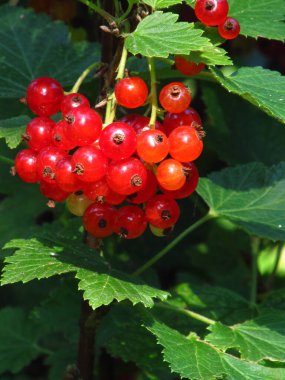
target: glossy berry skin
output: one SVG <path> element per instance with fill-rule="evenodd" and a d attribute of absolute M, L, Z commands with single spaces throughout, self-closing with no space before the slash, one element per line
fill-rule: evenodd
<path fill-rule="evenodd" d="M 133 109 L 142 106 L 146 102 L 148 94 L 148 89 L 146 83 L 139 77 L 129 77 L 131 78 L 126 78 L 119 80 L 114 89 L 116 98 L 118 103 L 119 104 L 124 107 Z"/>
<path fill-rule="evenodd" d="M 200 132 L 195 129 L 197 128 L 185 126 L 181 126 L 172 131 L 168 138 L 169 140 L 170 148 L 169 152 L 172 157 L 176 160 L 183 162 L 194 161 L 199 157 L 202 152 L 203 148 L 203 142 L 200 135 Z"/>
<path fill-rule="evenodd" d="M 228 14 L 229 9 L 228 0 L 197 0 L 195 7 L 195 13 L 197 18 L 204 24 L 208 26 L 216 26 L 224 22 Z"/>
<path fill-rule="evenodd" d="M 112 190 L 120 194 L 129 195 L 139 191 L 145 185 L 147 177 L 147 171 L 145 167 L 141 161 L 136 158 L 132 157 L 125 160 L 110 163 L 107 172 L 106 178 L 108 184 Z"/>
<path fill-rule="evenodd" d="M 140 114 L 132 113 L 133 114 L 128 114 L 124 116 L 120 119 L 120 121 L 126 123 L 131 126 L 135 123 L 137 119 L 141 117 L 141 115 Z"/>
<path fill-rule="evenodd" d="M 162 187 L 160 188 L 164 194 L 176 199 L 182 199 L 188 197 L 195 191 L 198 184 L 199 178 L 199 173 L 197 168 L 195 164 L 190 162 L 191 163 L 183 163 L 183 168 L 186 175 L 186 180 L 184 184 L 180 189 L 171 191 L 167 190 Z"/>
<path fill-rule="evenodd" d="M 63 190 L 67 192 L 75 192 L 82 189 L 84 187 L 84 183 L 81 182 L 78 175 L 74 172 L 74 167 L 71 160 L 71 156 L 67 156 L 59 161 L 56 166 L 55 173 L 55 177 L 57 185 Z"/>
<path fill-rule="evenodd" d="M 89 205 L 93 203 L 93 201 L 92 201 L 86 197 L 86 196 L 83 192 L 79 191 L 80 192 L 73 193 L 69 195 L 66 201 L 66 204 L 67 208 L 71 214 L 81 217 L 89 206 Z"/>
<path fill-rule="evenodd" d="M 139 135 L 144 131 L 149 130 L 151 129 L 149 124 L 150 120 L 150 118 L 143 116 L 140 115 L 132 124 L 132 126 L 135 131 L 137 135 Z M 155 125 L 155 129 L 158 130 L 162 131 L 164 134 L 165 132 L 163 125 L 160 122 L 156 121 Z"/>
<path fill-rule="evenodd" d="M 108 162 L 107 158 L 103 154 L 100 149 L 94 146 L 83 146 L 76 150 L 72 157 L 72 165 L 73 163 L 75 173 L 76 173 L 81 181 L 86 182 L 94 182 L 99 180 L 105 176 L 107 170 Z"/>
<path fill-rule="evenodd" d="M 61 103 L 61 113 L 65 116 L 73 109 L 81 107 L 90 107 L 90 104 L 87 98 L 83 95 L 79 93 L 70 93 L 72 94 L 65 95 Z"/>
<path fill-rule="evenodd" d="M 55 182 L 55 176 L 56 166 L 58 162 L 62 159 L 67 156 L 67 153 L 52 146 L 42 149 L 39 153 L 37 159 L 37 171 L 40 178 L 40 179 L 45 181 L 51 183 Z"/>
<path fill-rule="evenodd" d="M 198 113 L 194 108 L 190 107 L 191 108 L 187 108 L 184 112 L 178 113 L 169 113 L 171 112 L 166 113 L 165 117 L 164 118 L 164 125 L 167 137 L 175 128 L 176 128 L 180 126 L 191 126 L 193 122 L 197 125 L 202 125 L 202 122 L 200 117 Z"/>
<path fill-rule="evenodd" d="M 37 153 L 34 151 L 30 149 L 25 149 L 18 152 L 15 159 L 15 166 L 16 172 L 21 179 L 25 182 L 30 183 L 35 183 L 39 181 L 39 176 L 37 170 Z"/>
<path fill-rule="evenodd" d="M 26 100 L 27 104 L 31 111 L 37 115 L 42 116 L 49 116 L 53 115 L 59 111 L 60 109 L 61 102 L 64 96 L 64 92 L 62 87 L 55 79 L 48 77 L 39 77 L 34 80 L 28 85 L 26 95 Z"/>
<path fill-rule="evenodd" d="M 133 128 L 127 124 L 122 122 L 114 122 L 105 127 L 101 133 L 99 139 L 99 145 L 101 149 L 105 156 L 109 158 L 114 160 L 118 160 L 125 159 L 129 157 L 135 152 L 136 148 L 137 137 L 135 132 Z"/>
<path fill-rule="evenodd" d="M 218 31 L 221 37 L 228 40 L 234 39 L 239 35 L 240 31 L 240 25 L 236 19 L 229 17 L 223 22 L 223 23 L 218 26 Z"/>
<path fill-rule="evenodd" d="M 157 180 L 155 175 L 152 171 L 148 170 L 147 173 L 147 179 L 145 185 L 142 189 L 137 192 L 132 194 L 127 197 L 127 201 L 131 203 L 137 204 L 141 204 L 146 202 L 152 197 L 155 195 L 157 188 Z"/>
<path fill-rule="evenodd" d="M 103 238 L 109 236 L 113 233 L 113 229 L 112 225 L 117 211 L 111 206 L 105 203 L 93 203 L 88 207 L 84 213 L 83 218 L 83 225 L 86 230 L 92 235 L 98 238 Z"/>
<path fill-rule="evenodd" d="M 205 67 L 205 64 L 203 63 L 199 63 L 191 62 L 181 56 L 175 56 L 175 63 L 176 69 L 186 76 L 196 75 L 200 73 Z"/>
<path fill-rule="evenodd" d="M 150 199 L 147 203 L 145 210 L 147 220 L 152 226 L 163 229 L 168 228 L 174 225 L 178 221 L 180 214 L 180 210 L 178 205 L 176 201 L 172 198 L 168 196 L 163 194 L 159 194 Z"/>
<path fill-rule="evenodd" d="M 98 113 L 92 109 L 88 107 L 80 107 L 72 109 L 66 116 L 65 119 L 67 122 L 65 132 L 68 137 L 78 146 L 88 145 L 92 144 L 96 140 L 97 140 L 101 132 L 102 128 L 102 121 Z"/>
<path fill-rule="evenodd" d="M 172 82 L 163 87 L 159 95 L 159 100 L 162 107 L 169 112 L 178 113 L 185 111 L 189 106 L 192 98 L 190 92 L 185 85 L 179 82 Z"/>
<path fill-rule="evenodd" d="M 52 141 L 53 145 L 60 149 L 68 151 L 73 149 L 77 146 L 76 145 L 73 141 L 69 139 L 66 133 L 67 127 L 68 129 L 67 122 L 64 120 L 60 120 L 60 121 L 56 123 L 53 129 L 51 134 L 52 138 Z"/>
<path fill-rule="evenodd" d="M 114 232 L 122 238 L 127 239 L 133 239 L 138 237 L 142 235 L 145 230 L 147 226 L 146 216 L 142 209 L 136 206 L 128 205 L 129 206 L 124 206 L 119 209 L 116 214 L 114 219 L 113 226 Z"/>
<path fill-rule="evenodd" d="M 102 202 L 100 203 L 106 202 L 110 204 L 115 205 L 121 204 L 124 200 L 126 195 L 122 195 L 115 192 L 111 189 L 110 188 L 107 182 L 105 177 L 101 179 L 101 180 L 87 184 L 84 188 L 84 192 L 87 197 L 91 200 L 98 202 Z"/>
<path fill-rule="evenodd" d="M 24 136 L 23 136 L 28 145 L 31 150 L 39 151 L 49 145 L 52 145 L 52 131 L 55 125 L 54 121 L 48 117 L 37 117 L 29 122 L 26 129 Z"/>
<path fill-rule="evenodd" d="M 156 173 L 158 183 L 163 189 L 170 190 L 175 190 L 180 189 L 184 185 L 186 181 L 186 177 L 183 169 L 183 165 L 179 161 L 172 159 L 168 159 L 163 161 L 158 165 Z"/>
<path fill-rule="evenodd" d="M 55 182 L 53 183 L 49 183 L 45 181 L 40 181 L 40 192 L 48 199 L 57 202 L 61 202 L 65 200 L 69 195 L 69 193 L 64 191 L 58 187 L 58 186 Z"/>
<path fill-rule="evenodd" d="M 137 142 L 137 153 L 141 159 L 148 163 L 155 163 L 159 162 L 164 159 L 167 155 L 169 151 L 169 144 L 167 136 L 162 132 L 156 130 L 150 129 L 151 130 L 146 130 L 141 133 L 138 137 Z"/>

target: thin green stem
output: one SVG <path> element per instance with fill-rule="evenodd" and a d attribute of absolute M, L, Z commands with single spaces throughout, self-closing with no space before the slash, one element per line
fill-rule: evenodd
<path fill-rule="evenodd" d="M 133 7 L 133 4 L 130 3 L 132 2 L 128 3 L 128 5 L 127 9 L 120 17 L 116 19 L 117 24 L 119 24 L 127 18 Z"/>
<path fill-rule="evenodd" d="M 157 112 L 158 105 L 157 100 L 157 95 L 156 78 L 155 63 L 154 58 L 148 58 L 148 63 L 151 81 L 151 91 L 150 95 L 151 101 L 151 115 L 149 124 L 150 128 L 154 129 L 155 127 Z"/>
<path fill-rule="evenodd" d="M 92 2 L 93 1 L 87 0 L 79 0 L 80 2 L 84 4 L 89 8 L 96 12 L 97 13 L 103 18 L 110 24 L 115 21 L 115 18 L 110 14 L 103 9 L 101 8 L 97 5 Z"/>
<path fill-rule="evenodd" d="M 146 270 L 152 266 L 163 257 L 170 251 L 188 235 L 200 226 L 204 224 L 206 222 L 214 218 L 215 217 L 211 214 L 207 214 L 196 222 L 190 226 L 174 239 L 173 241 L 160 251 L 143 265 L 136 270 L 133 274 L 133 276 L 137 276 L 141 274 L 146 271 Z"/>
<path fill-rule="evenodd" d="M 252 251 L 251 249 L 252 256 L 251 277 L 250 298 L 250 302 L 252 305 L 256 305 L 257 287 L 258 269 L 257 265 L 258 257 L 260 246 L 260 239 L 257 237 L 253 237 L 252 240 Z"/>
<path fill-rule="evenodd" d="M 4 164 L 12 166 L 14 165 L 14 161 L 11 159 L 4 156 L 0 155 L 0 162 Z"/>
<path fill-rule="evenodd" d="M 76 93 L 78 92 L 80 87 L 85 79 L 90 73 L 93 69 L 97 68 L 101 63 L 99 62 L 97 62 L 92 64 L 84 70 L 75 83 L 70 92 L 71 93 Z"/>
<path fill-rule="evenodd" d="M 126 50 L 125 44 L 124 44 L 120 61 L 118 68 L 117 77 L 116 75 L 116 80 L 119 80 L 123 78 L 124 77 L 125 69 L 128 53 L 127 48 Z"/>

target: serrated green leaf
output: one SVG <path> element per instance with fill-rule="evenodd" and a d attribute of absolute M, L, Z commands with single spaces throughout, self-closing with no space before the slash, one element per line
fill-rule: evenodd
<path fill-rule="evenodd" d="M 48 377 L 49 380 L 55 380 L 64 379 L 64 376 L 66 376 L 68 366 L 72 366 L 76 369 L 77 347 L 76 345 L 65 344 L 59 349 L 55 351 L 50 355 L 49 355 L 45 361 L 46 364 L 50 367 Z"/>
<path fill-rule="evenodd" d="M 209 206 L 213 213 L 219 216 L 223 216 L 228 218 L 249 232 L 253 234 L 275 240 L 285 240 L 285 226 L 284 222 L 285 202 L 285 162 L 269 168 L 260 163 L 252 163 L 222 170 L 220 173 L 212 173 L 208 178 L 200 179 L 197 191 Z"/>
<path fill-rule="evenodd" d="M 285 341 L 285 313 L 274 310 L 265 312 L 256 318 L 237 325 L 229 327 L 219 323 L 214 324 L 208 328 L 211 332 L 205 339 L 210 343 L 224 351 L 230 348 L 237 349 L 241 354 L 241 358 L 252 361 L 257 362 L 264 359 L 275 361 L 285 362 L 285 353 L 284 349 Z"/>
<path fill-rule="evenodd" d="M 16 148 L 21 142 L 23 133 L 24 133 L 27 124 L 29 123 L 30 119 L 28 116 L 22 115 L 24 116 L 17 116 L 10 119 L 2 120 L 0 120 L 0 139 L 3 138 L 6 140 L 6 144 L 12 149 Z"/>
<path fill-rule="evenodd" d="M 210 68 L 217 81 L 230 92 L 237 94 L 253 104 L 271 116 L 285 123 L 285 77 L 280 74 L 279 72 L 273 71 L 259 67 L 249 68 L 251 67 L 243 67 L 229 75 L 223 74 L 223 72 L 216 68 Z"/>
<path fill-rule="evenodd" d="M 164 359 L 168 362 L 172 371 L 179 374 L 183 378 L 194 380 L 209 380 L 225 378 L 228 380 L 244 380 L 246 375 L 246 380 L 258 380 L 262 379 L 271 380 L 285 380 L 285 369 L 267 368 L 257 364 L 243 360 L 228 354 L 223 353 L 216 348 L 199 339 L 194 333 L 187 338 L 175 330 L 170 328 L 157 320 L 150 318 L 144 323 L 147 329 L 156 336 L 158 342 L 163 348 Z"/>
<path fill-rule="evenodd" d="M 268 293 L 263 301 L 260 306 L 261 310 L 265 310 L 269 308 L 284 311 L 285 307 L 285 288 L 282 288 Z"/>
<path fill-rule="evenodd" d="M 0 35 L 0 98 L 20 98 L 25 95 L 27 85 L 33 79 L 39 76 L 52 76 L 64 85 L 71 85 L 85 68 L 91 64 L 99 60 L 99 44 L 79 43 L 71 44 L 68 28 L 62 22 L 52 22 L 50 18 L 42 14 L 38 15 L 34 14 L 31 10 L 7 5 L 0 6 L 0 22 L 1 26 Z"/>
<path fill-rule="evenodd" d="M 182 2 L 182 0 L 143 0 L 143 2 L 147 4 L 153 8 L 156 9 L 164 8 L 168 8 L 169 7 L 177 4 L 181 4 Z"/>
<path fill-rule="evenodd" d="M 82 243 L 82 236 L 78 231 L 78 223 L 71 227 L 69 231 L 66 229 L 61 229 L 56 225 L 46 226 L 44 231 L 38 233 L 37 238 L 12 240 L 3 248 L 16 248 L 17 250 L 13 255 L 5 259 L 5 266 L 3 271 L 2 284 L 14 283 L 19 281 L 26 282 L 36 279 L 47 278 L 52 276 L 70 272 L 76 272 L 76 276 L 79 280 L 79 289 L 83 290 L 83 297 L 88 300 L 90 304 L 94 309 L 102 305 L 106 305 L 114 300 L 121 301 L 126 299 L 130 300 L 133 304 L 142 303 L 147 307 L 153 306 L 153 298 L 164 299 L 167 297 L 167 293 L 147 285 L 141 280 L 111 268 L 109 264 L 102 259 L 99 254 Z"/>
<path fill-rule="evenodd" d="M 178 15 L 169 12 L 165 13 L 160 11 L 156 11 L 141 21 L 134 32 L 127 36 L 126 41 L 126 47 L 133 55 L 140 54 L 147 57 L 162 57 L 167 58 L 171 54 L 189 54 L 190 51 L 201 50 L 208 48 L 212 46 L 210 42 L 207 38 L 202 37 L 202 31 L 194 28 L 194 24 L 190 24 L 185 22 L 178 22 Z"/>

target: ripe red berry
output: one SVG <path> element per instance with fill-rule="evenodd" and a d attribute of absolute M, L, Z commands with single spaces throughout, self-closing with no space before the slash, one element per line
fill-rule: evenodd
<path fill-rule="evenodd" d="M 24 136 L 23 136 L 29 147 L 34 150 L 38 151 L 48 146 L 48 145 L 52 145 L 52 130 L 55 126 L 55 122 L 48 117 L 37 117 L 29 122 L 26 129 Z"/>
<path fill-rule="evenodd" d="M 76 145 L 73 141 L 69 139 L 66 133 L 67 128 L 68 128 L 66 120 L 62 120 L 55 124 L 55 125 L 51 133 L 53 145 L 54 145 L 59 149 L 66 150 L 68 151 L 73 149 L 77 146 Z"/>
<path fill-rule="evenodd" d="M 132 126 L 135 131 L 137 135 L 140 135 L 143 131 L 151 129 L 149 125 L 150 121 L 150 118 L 143 116 L 140 115 L 132 124 Z M 156 121 L 155 125 L 155 129 L 158 130 L 162 131 L 164 134 L 165 132 L 163 125 L 160 122 Z"/>
<path fill-rule="evenodd" d="M 90 104 L 87 98 L 83 95 L 79 93 L 70 93 L 72 94 L 65 95 L 61 103 L 61 111 L 63 115 L 64 116 L 65 116 L 73 109 L 81 107 L 90 107 Z"/>
<path fill-rule="evenodd" d="M 147 176 L 147 171 L 145 167 L 141 161 L 136 158 L 132 157 L 127 159 L 111 163 L 108 168 L 106 179 L 108 184 L 112 190 L 120 194 L 127 195 L 137 192 L 142 189 L 146 182 Z"/>
<path fill-rule="evenodd" d="M 161 187 L 167 190 L 176 190 L 181 188 L 185 184 L 186 178 L 183 166 L 179 161 L 172 159 L 168 159 L 163 161 L 158 165 L 156 173 L 158 183 L 162 186 Z"/>
<path fill-rule="evenodd" d="M 169 152 L 172 157 L 176 160 L 183 162 L 194 161 L 199 157 L 202 152 L 203 148 L 203 143 L 202 138 L 204 134 L 202 130 L 197 130 L 196 128 L 187 126 L 182 126 L 177 128 L 172 131 L 168 138 L 169 140 L 170 148 Z"/>
<path fill-rule="evenodd" d="M 92 203 L 85 211 L 83 217 L 83 224 L 85 229 L 92 235 L 98 238 L 103 238 L 109 236 L 113 233 L 113 229 L 112 224 L 117 211 L 111 206 L 105 203 Z"/>
<path fill-rule="evenodd" d="M 146 102 L 148 94 L 148 89 L 146 83 L 139 77 L 129 77 L 131 78 L 126 78 L 119 80 L 114 89 L 116 98 L 118 103 L 124 107 L 129 108 L 136 108 L 142 106 Z"/>
<path fill-rule="evenodd" d="M 56 113 L 60 110 L 60 105 L 64 95 L 63 89 L 59 83 L 54 79 L 47 77 L 39 77 L 30 83 L 27 88 L 26 96 L 26 100 L 27 104 L 31 111 L 40 116 L 50 116 Z"/>
<path fill-rule="evenodd" d="M 75 192 L 82 189 L 84 185 L 74 171 L 74 168 L 71 160 L 71 156 L 67 156 L 59 161 L 56 166 L 55 175 L 57 185 L 63 190 L 67 192 Z"/>
<path fill-rule="evenodd" d="M 166 132 L 167 137 L 176 127 L 183 126 L 191 126 L 193 122 L 197 125 L 202 125 L 202 122 L 200 117 L 198 113 L 194 108 L 191 107 L 180 113 L 173 113 L 167 112 L 164 118 L 164 125 Z"/>
<path fill-rule="evenodd" d="M 137 119 L 141 117 L 141 116 L 142 115 L 138 114 L 132 113 L 134 114 L 127 114 L 120 119 L 120 121 L 126 123 L 131 126 L 135 123 Z"/>
<path fill-rule="evenodd" d="M 87 145 L 91 144 L 98 139 L 102 129 L 102 121 L 98 113 L 92 109 L 88 107 L 81 107 L 72 109 L 66 116 L 65 119 L 67 121 L 65 133 L 77 146 Z"/>
<path fill-rule="evenodd" d="M 176 223 L 179 218 L 180 214 L 180 210 L 178 205 L 176 201 L 172 198 L 166 195 L 162 194 L 161 195 L 157 195 L 150 199 L 147 203 L 145 211 L 147 220 L 152 226 L 164 229 L 172 226 Z"/>
<path fill-rule="evenodd" d="M 145 184 L 143 188 L 137 192 L 132 194 L 127 197 L 127 201 L 131 202 L 129 203 L 139 204 L 147 202 L 149 199 L 155 195 L 157 188 L 157 180 L 155 175 L 152 171 L 148 170 L 147 173 L 147 179 Z"/>
<path fill-rule="evenodd" d="M 227 16 L 229 10 L 229 6 L 227 0 L 197 0 L 195 7 L 195 13 L 197 18 L 203 23 L 208 26 L 216 26 L 224 22 Z"/>
<path fill-rule="evenodd" d="M 15 166 L 16 172 L 21 179 L 25 182 L 30 183 L 35 183 L 39 181 L 39 176 L 37 170 L 37 153 L 33 151 L 30 149 L 25 149 L 18 152 L 15 159 Z"/>
<path fill-rule="evenodd" d="M 127 158 L 131 156 L 135 152 L 137 139 L 136 134 L 133 128 L 127 124 L 122 122 L 114 122 L 109 125 L 102 130 L 99 140 L 99 145 L 101 149 L 105 156 L 111 159 L 115 160 L 119 160 Z"/>
<path fill-rule="evenodd" d="M 159 98 L 160 103 L 164 109 L 170 112 L 177 113 L 185 111 L 189 107 L 191 100 L 191 92 L 187 89 L 185 85 L 179 82 L 173 82 L 163 87 L 160 93 Z"/>
<path fill-rule="evenodd" d="M 138 237 L 142 235 L 146 228 L 147 224 L 145 213 L 139 207 L 135 206 L 127 205 L 129 206 L 124 206 L 119 209 L 115 215 L 115 220 L 114 218 L 113 226 L 114 232 L 122 238 L 129 239 L 133 239 Z"/>
<path fill-rule="evenodd" d="M 103 154 L 100 149 L 94 146 L 83 146 L 76 150 L 72 157 L 72 163 L 74 167 L 75 172 L 83 182 L 94 182 L 99 180 L 105 176 L 107 169 L 108 163 L 107 159 Z"/>
<path fill-rule="evenodd" d="M 64 191 L 58 187 L 58 186 L 55 182 L 53 183 L 49 183 L 45 181 L 40 181 L 40 192 L 48 199 L 57 202 L 61 202 L 63 201 L 68 197 L 69 193 Z"/>
<path fill-rule="evenodd" d="M 50 146 L 41 150 L 38 155 L 37 160 L 37 169 L 40 179 L 50 183 L 55 182 L 55 176 L 56 166 L 59 161 L 63 158 L 67 156 L 67 153 L 52 146 Z"/>
<path fill-rule="evenodd" d="M 218 31 L 221 37 L 222 37 L 225 39 L 230 40 L 235 38 L 239 35 L 240 31 L 240 25 L 236 19 L 229 17 L 223 22 L 223 23 L 218 26 Z"/>
<path fill-rule="evenodd" d="M 199 173 L 197 168 L 194 163 L 189 162 L 191 163 L 182 163 L 186 179 L 185 183 L 180 189 L 171 191 L 167 190 L 162 187 L 161 188 L 164 194 L 168 195 L 171 197 L 176 199 L 180 199 L 185 198 L 189 196 L 195 191 L 198 184 L 199 178 Z"/>
<path fill-rule="evenodd" d="M 138 137 L 137 142 L 137 152 L 140 157 L 146 162 L 151 163 L 155 163 L 159 162 L 164 159 L 167 155 L 169 151 L 169 143 L 166 135 L 162 132 L 155 130 L 146 130 L 141 133 Z"/>
<path fill-rule="evenodd" d="M 205 68 L 205 64 L 203 63 L 199 63 L 191 62 L 181 56 L 175 56 L 175 63 L 176 69 L 186 76 L 196 75 L 198 74 Z"/>
<path fill-rule="evenodd" d="M 125 198 L 125 195 L 119 194 L 110 189 L 105 177 L 101 179 L 101 180 L 87 184 L 84 189 L 84 193 L 89 199 L 98 202 L 102 202 L 100 203 L 106 202 L 113 205 L 117 205 L 123 202 Z"/>

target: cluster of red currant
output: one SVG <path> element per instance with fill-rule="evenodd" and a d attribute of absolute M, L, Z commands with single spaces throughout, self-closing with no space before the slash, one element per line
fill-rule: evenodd
<path fill-rule="evenodd" d="M 218 31 L 221 37 L 228 40 L 236 38 L 240 32 L 240 26 L 237 20 L 228 16 L 229 9 L 228 0 L 197 0 L 195 6 L 195 12 L 196 16 L 201 22 L 207 26 L 218 26 Z"/>
<path fill-rule="evenodd" d="M 29 148 L 20 151 L 15 158 L 15 170 L 22 180 L 29 183 L 40 182 L 40 192 L 52 202 L 67 200 L 67 206 L 72 213 L 78 216 L 83 216 L 83 224 L 86 230 L 94 236 L 100 238 L 108 236 L 114 232 L 124 238 L 131 239 L 140 236 L 149 224 L 154 234 L 161 235 L 167 230 L 172 229 L 179 217 L 180 212 L 176 199 L 187 197 L 194 192 L 198 182 L 199 175 L 194 162 L 203 150 L 201 118 L 193 108 L 189 108 L 191 97 L 189 90 L 180 82 L 171 83 L 162 88 L 159 99 L 162 106 L 167 112 L 162 125 L 159 121 L 151 128 L 149 118 L 138 114 L 127 114 L 120 120 L 103 126 L 100 115 L 90 105 L 86 97 L 78 93 L 65 94 L 60 84 L 52 78 L 41 77 L 32 81 L 27 88 L 26 101 L 28 107 L 38 116 L 28 124 L 23 137 Z M 138 77 L 123 78 L 115 85 L 115 94 L 118 105 L 128 108 L 135 108 L 143 105 L 148 99 L 148 89 L 144 81 Z M 63 119 L 56 123 L 49 117 L 61 111 Z M 127 201 L 132 205 L 126 204 L 119 208 L 113 207 Z"/>

